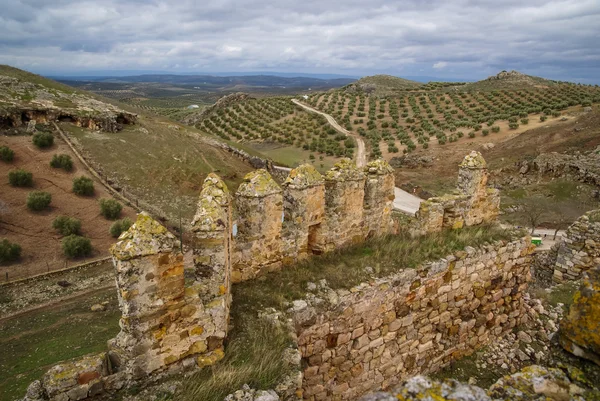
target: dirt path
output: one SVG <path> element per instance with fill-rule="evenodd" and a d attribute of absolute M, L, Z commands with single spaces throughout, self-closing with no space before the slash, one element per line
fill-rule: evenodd
<path fill-rule="evenodd" d="M 292 99 L 293 103 L 309 111 L 314 113 L 319 114 L 325 117 L 330 125 L 338 131 L 348 136 L 352 137 L 356 140 L 357 144 L 356 163 L 358 167 L 362 167 L 366 165 L 367 160 L 366 155 L 366 150 L 364 140 L 357 134 L 351 132 L 347 130 L 337 123 L 335 119 L 330 115 L 313 108 L 302 103 L 296 99 Z"/>
<path fill-rule="evenodd" d="M 357 143 L 356 163 L 359 168 L 366 165 L 367 160 L 364 140 L 357 134 L 351 132 L 340 126 L 331 115 L 325 113 L 303 104 L 296 99 L 292 99 L 293 103 L 311 112 L 319 114 L 325 117 L 330 125 L 338 131 L 355 139 Z M 396 187 L 395 190 L 394 209 L 401 211 L 408 214 L 413 215 L 418 211 L 420 204 L 424 200 Z"/>

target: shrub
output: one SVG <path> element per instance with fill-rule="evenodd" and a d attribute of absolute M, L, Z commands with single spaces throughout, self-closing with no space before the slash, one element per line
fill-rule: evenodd
<path fill-rule="evenodd" d="M 509 122 L 509 128 L 512 129 L 517 129 L 519 126 L 519 124 L 515 122 L 511 122 L 510 124 Z"/>
<path fill-rule="evenodd" d="M 40 211 L 46 209 L 50 204 L 52 198 L 50 193 L 41 191 L 33 191 L 28 194 L 27 201 L 27 207 L 31 210 L 36 211 Z"/>
<path fill-rule="evenodd" d="M 90 240 L 88 238 L 77 235 L 70 235 L 62 239 L 62 246 L 63 252 L 67 257 L 71 258 L 75 258 L 89 256 L 91 253 L 92 249 Z"/>
<path fill-rule="evenodd" d="M 523 118 L 520 120 L 523 125 L 527 125 L 529 121 L 529 119 L 527 118 Z"/>
<path fill-rule="evenodd" d="M 52 146 L 54 141 L 54 138 L 52 134 L 47 132 L 38 132 L 33 135 L 32 140 L 33 144 L 39 148 L 46 148 Z"/>
<path fill-rule="evenodd" d="M 541 115 L 540 117 L 540 121 L 543 122 L 547 120 L 547 116 L 545 115 Z"/>
<path fill-rule="evenodd" d="M 19 259 L 21 254 L 21 249 L 20 245 L 11 242 L 7 239 L 3 239 L 0 243 L 0 264 L 11 262 L 15 261 Z"/>
<path fill-rule="evenodd" d="M 469 138 L 475 138 L 475 132 L 469 132 L 469 135 L 468 133 Z"/>
<path fill-rule="evenodd" d="M 498 126 L 492 126 L 491 129 L 493 133 L 498 133 L 500 131 L 500 127 Z"/>
<path fill-rule="evenodd" d="M 8 147 L 6 146 L 1 146 L 0 149 L 0 160 L 7 162 L 11 162 L 14 158 L 14 151 Z"/>
<path fill-rule="evenodd" d="M 118 238 L 121 234 L 122 232 L 126 231 L 130 228 L 133 223 L 129 218 L 124 218 L 124 219 L 114 222 L 111 226 L 109 230 L 110 235 L 115 238 Z"/>
<path fill-rule="evenodd" d="M 75 194 L 83 196 L 92 196 L 94 193 L 94 187 L 93 180 L 84 176 L 73 179 L 73 185 L 72 189 Z"/>
<path fill-rule="evenodd" d="M 489 129 L 483 129 L 482 131 L 482 135 L 485 136 L 487 136 L 489 133 L 490 132 Z"/>
<path fill-rule="evenodd" d="M 99 204 L 100 202 L 100 207 L 101 213 L 104 217 L 108 219 L 113 220 L 117 219 L 120 215 L 122 209 L 122 205 L 114 199 L 100 199 Z"/>
<path fill-rule="evenodd" d="M 53 228 L 57 230 L 61 235 L 66 236 L 74 234 L 80 234 L 81 223 L 79 219 L 74 218 L 66 216 L 59 216 L 54 219 L 52 224 Z"/>
<path fill-rule="evenodd" d="M 66 154 L 59 154 L 57 155 L 53 155 L 53 157 L 50 163 L 51 167 L 56 168 L 61 168 L 65 170 L 66 171 L 71 171 L 73 167 L 73 165 L 72 160 L 70 156 Z"/>
<path fill-rule="evenodd" d="M 29 187 L 33 185 L 32 173 L 22 169 L 18 169 L 9 172 L 8 176 L 10 185 L 16 187 Z"/>

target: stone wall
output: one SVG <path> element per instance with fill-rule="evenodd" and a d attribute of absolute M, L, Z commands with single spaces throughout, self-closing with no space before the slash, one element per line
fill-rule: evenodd
<path fill-rule="evenodd" d="M 582 277 L 582 274 L 591 268 L 600 265 L 600 210 L 592 210 L 583 215 L 568 228 L 565 238 L 560 244 L 554 269 L 553 278 L 555 282 L 562 282 L 570 280 L 576 280 Z"/>
<path fill-rule="evenodd" d="M 371 162 L 364 168 L 358 168 L 348 159 L 343 159 L 323 176 L 312 166 L 307 164 L 293 169 L 280 187 L 266 170 L 262 169 L 249 173 L 240 186 L 235 197 L 237 229 L 234 240 L 232 282 L 239 282 L 251 279 L 267 272 L 275 270 L 313 254 L 319 254 L 364 241 L 366 237 L 389 234 L 393 232 L 392 215 L 394 192 L 394 182 L 393 169 L 383 160 Z"/>
<path fill-rule="evenodd" d="M 393 275 L 362 284 L 349 290 L 326 290 L 308 302 L 301 301 L 292 310 L 299 348 L 303 358 L 303 380 L 304 400 L 341 400 L 354 399 L 363 394 L 388 387 L 412 375 L 432 372 L 473 351 L 509 331 L 526 319 L 523 296 L 531 278 L 530 259 L 533 248 L 528 237 L 511 243 L 502 242 L 476 249 L 470 247 L 436 262 L 427 264 L 415 269 L 404 269 Z"/>
<path fill-rule="evenodd" d="M 459 167 L 458 184 L 455 193 L 445 195 L 441 197 L 435 197 L 421 203 L 420 207 L 416 214 L 416 219 L 410 231 L 415 235 L 421 235 L 440 231 L 446 228 L 458 229 L 464 226 L 470 226 L 495 221 L 499 213 L 500 203 L 500 195 L 498 190 L 487 186 L 489 175 L 486 162 L 479 152 L 474 151 L 465 157 Z"/>

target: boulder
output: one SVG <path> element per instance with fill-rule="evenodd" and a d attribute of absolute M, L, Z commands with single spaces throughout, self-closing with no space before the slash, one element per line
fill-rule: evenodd
<path fill-rule="evenodd" d="M 580 289 L 574 296 L 573 304 L 571 305 L 569 313 L 560 324 L 560 333 L 559 340 L 563 348 L 575 355 L 592 361 L 600 366 L 600 265 L 595 268 L 590 269 L 584 279 Z"/>

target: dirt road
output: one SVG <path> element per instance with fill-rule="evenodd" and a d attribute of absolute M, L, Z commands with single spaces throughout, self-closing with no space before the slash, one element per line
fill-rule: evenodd
<path fill-rule="evenodd" d="M 340 126 L 332 116 L 328 114 L 315 109 L 302 103 L 296 99 L 292 99 L 292 102 L 301 107 L 311 112 L 319 114 L 325 117 L 330 125 L 338 131 L 355 139 L 357 143 L 356 165 L 359 167 L 365 166 L 367 161 L 365 144 L 363 139 L 357 134 L 351 132 Z M 420 204 L 424 200 L 396 187 L 395 191 L 394 208 L 408 214 L 414 215 L 419 208 Z"/>
<path fill-rule="evenodd" d="M 302 103 L 296 99 L 292 99 L 292 102 L 301 107 L 311 112 L 322 115 L 326 118 L 329 124 L 339 132 L 340 132 L 355 139 L 357 143 L 356 164 L 358 167 L 362 167 L 366 165 L 367 160 L 364 140 L 357 134 L 351 132 L 347 130 L 337 123 L 335 119 L 330 115 L 326 113 L 320 111 Z"/>

